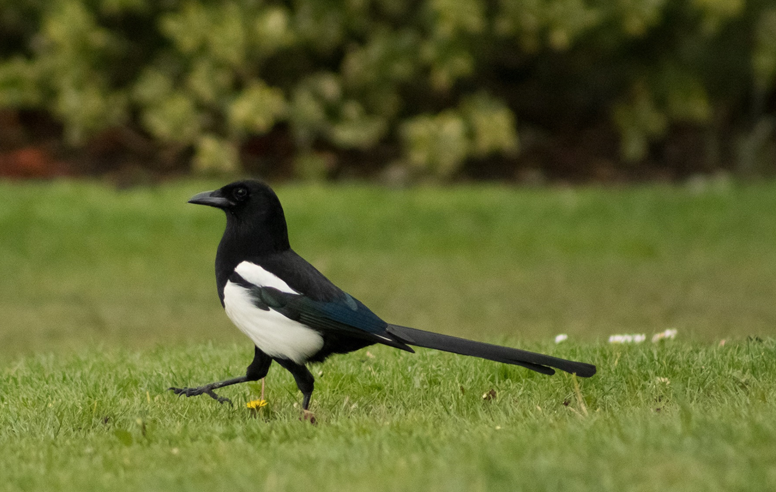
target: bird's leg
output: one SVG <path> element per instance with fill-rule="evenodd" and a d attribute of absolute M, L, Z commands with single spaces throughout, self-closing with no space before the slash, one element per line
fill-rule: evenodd
<path fill-rule="evenodd" d="M 181 388 L 171 387 L 167 389 L 178 395 L 184 395 L 188 397 L 206 394 L 220 403 L 226 402 L 231 404 L 231 400 L 227 398 L 218 396 L 213 390 L 224 387 L 245 382 L 254 381 L 264 378 L 268 372 L 272 359 L 257 348 L 255 349 L 254 359 L 247 369 L 245 376 L 238 377 L 212 383 L 206 385 L 193 388 Z"/>
<path fill-rule="evenodd" d="M 303 393 L 303 400 L 302 407 L 303 411 L 308 412 L 309 410 L 309 404 L 311 399 L 312 393 L 313 392 L 308 392 L 310 393 Z"/>
<path fill-rule="evenodd" d="M 213 390 L 223 387 L 250 381 L 247 376 L 242 376 L 193 388 L 181 388 L 171 387 L 167 389 L 178 395 L 185 395 L 186 397 L 197 396 L 202 394 L 206 394 L 220 403 L 226 402 L 231 404 L 231 400 L 227 398 L 218 396 Z"/>
<path fill-rule="evenodd" d="M 265 378 L 262 378 L 261 381 L 261 393 L 260 398 L 263 402 L 265 399 Z"/>
<path fill-rule="evenodd" d="M 303 402 L 302 406 L 303 412 L 302 420 L 309 421 L 312 425 L 317 423 L 313 412 L 309 411 L 309 405 L 312 394 L 312 392 L 303 395 Z"/>
<path fill-rule="evenodd" d="M 305 365 L 297 364 L 292 361 L 284 359 L 276 359 L 279 364 L 293 374 L 298 387 L 303 395 L 302 407 L 304 420 L 309 420 L 312 424 L 316 423 L 314 415 L 309 410 L 309 406 L 314 387 L 314 378 Z"/>

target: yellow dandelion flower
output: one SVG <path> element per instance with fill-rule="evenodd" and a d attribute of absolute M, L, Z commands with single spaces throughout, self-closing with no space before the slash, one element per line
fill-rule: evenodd
<path fill-rule="evenodd" d="M 246 407 L 252 410 L 257 410 L 263 407 L 267 406 L 268 402 L 266 400 L 262 399 L 257 399 L 259 400 L 253 400 L 247 403 Z"/>

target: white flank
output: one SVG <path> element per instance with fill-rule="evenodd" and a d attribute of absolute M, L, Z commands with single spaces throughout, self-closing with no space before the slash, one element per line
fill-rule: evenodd
<path fill-rule="evenodd" d="M 256 346 L 269 356 L 289 359 L 299 364 L 304 364 L 307 359 L 319 351 L 323 345 L 323 338 L 315 331 L 272 310 L 266 311 L 256 307 L 248 290 L 231 282 L 227 282 L 224 291 L 224 302 L 226 314 L 235 325 L 253 341 Z M 272 287 L 294 293 L 282 280 L 251 263 L 243 262 L 235 270 L 246 280 L 256 284 L 257 275 L 271 275 L 274 279 L 275 285 L 264 283 L 259 285 Z M 285 290 L 278 285 L 285 285 Z"/>
<path fill-rule="evenodd" d="M 260 266 L 247 261 L 243 261 L 235 268 L 235 272 L 241 276 L 247 281 L 259 287 L 271 287 L 286 293 L 298 294 L 298 292 L 289 287 L 287 283 L 272 273 L 266 270 Z"/>

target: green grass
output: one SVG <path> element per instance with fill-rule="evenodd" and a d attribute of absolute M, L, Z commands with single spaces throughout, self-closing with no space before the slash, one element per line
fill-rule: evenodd
<path fill-rule="evenodd" d="M 685 338 L 712 340 L 737 335 L 776 335 L 776 307 L 773 284 L 776 273 L 776 182 L 762 185 L 739 186 L 693 194 L 682 188 L 524 190 L 497 186 L 393 190 L 362 186 L 283 186 L 278 191 L 286 208 L 293 246 L 333 280 L 390 321 L 448 333 L 491 339 L 546 339 L 564 331 L 574 338 L 601 339 L 615 332 L 652 332 L 675 326 Z M 41 351 L 68 351 L 90 343 L 148 348 L 160 343 L 215 341 L 224 342 L 243 340 L 223 314 L 215 294 L 213 259 L 225 220 L 219 211 L 185 204 L 188 197 L 217 183 L 190 182 L 118 192 L 101 185 L 65 182 L 50 184 L 0 184 L 0 311 L 4 314 L 0 337 L 0 358 Z"/>
<path fill-rule="evenodd" d="M 250 352 L 243 346 L 196 346 L 142 351 L 110 350 L 63 357 L 39 356 L 25 358 L 5 369 L 0 386 L 1 489 L 15 490 L 531 490 L 659 491 L 772 490 L 776 484 L 776 343 L 771 340 L 729 343 L 722 347 L 676 342 L 653 346 L 606 346 L 601 344 L 533 345 L 529 347 L 599 363 L 600 375 L 580 382 L 579 398 L 572 378 L 563 374 L 551 378 L 513 367 L 426 351 L 413 356 L 383 347 L 341 357 L 314 368 L 319 377 L 313 407 L 319 423 L 315 426 L 299 420 L 299 395 L 288 373 L 275 366 L 268 377 L 269 406 L 255 417 L 244 404 L 258 389 L 244 386 L 221 391 L 235 400 L 235 406 L 220 405 L 206 396 L 186 400 L 163 390 L 168 384 L 198 383 L 241 372 Z M 497 396 L 489 401 L 481 397 L 492 389 Z"/>
<path fill-rule="evenodd" d="M 776 183 L 711 187 L 700 192 L 669 186 L 528 190 L 489 185 L 391 190 L 360 185 L 279 187 L 295 249 L 388 321 L 484 340 L 495 341 L 598 364 L 599 374 L 578 384 L 566 374 L 549 378 L 518 368 L 426 351 L 413 355 L 381 347 L 334 358 L 313 369 L 318 381 L 312 407 L 320 424 L 313 426 L 298 420 L 300 397 L 289 375 L 275 366 L 268 377 L 269 407 L 256 417 L 244 407 L 257 388 L 244 385 L 223 390 L 236 406 L 220 405 L 206 397 L 183 399 L 164 391 L 169 385 L 194 385 L 240 374 L 251 359 L 251 346 L 226 319 L 216 297 L 212 258 L 224 224 L 220 212 L 184 204 L 188 197 L 218 183 L 184 182 L 118 192 L 97 183 L 0 183 L 0 490 L 643 490 L 773 490 L 776 486 L 776 304 Z M 678 327 L 678 341 L 617 347 L 604 343 L 610 333 L 651 333 Z M 557 333 L 569 333 L 570 341 L 556 346 L 550 341 Z M 493 388 L 495 399 L 481 398 Z"/>

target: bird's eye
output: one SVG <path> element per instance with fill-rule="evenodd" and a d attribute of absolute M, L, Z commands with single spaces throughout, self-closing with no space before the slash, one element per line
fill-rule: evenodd
<path fill-rule="evenodd" d="M 243 187 L 238 187 L 240 188 L 236 188 L 233 192 L 233 195 L 235 199 L 240 200 L 245 199 L 248 194 L 248 193 L 247 189 Z"/>

